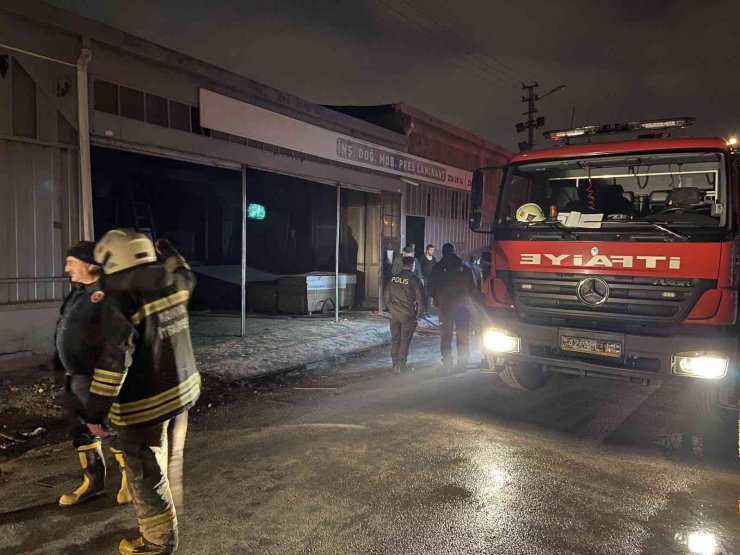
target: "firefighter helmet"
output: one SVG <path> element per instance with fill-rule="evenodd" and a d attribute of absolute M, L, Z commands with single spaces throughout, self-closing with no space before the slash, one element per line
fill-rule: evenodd
<path fill-rule="evenodd" d="M 102 265 L 105 274 L 113 274 L 130 268 L 155 262 L 157 261 L 156 251 L 152 241 L 147 235 L 127 230 L 115 229 L 106 233 L 94 248 L 95 261 Z"/>
<path fill-rule="evenodd" d="M 518 208 L 516 214 L 516 219 L 517 221 L 526 223 L 544 221 L 545 219 L 542 209 L 536 203 L 527 203 Z"/>

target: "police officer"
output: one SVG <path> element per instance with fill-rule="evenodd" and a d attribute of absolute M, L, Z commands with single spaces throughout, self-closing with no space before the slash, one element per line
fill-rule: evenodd
<path fill-rule="evenodd" d="M 469 338 L 471 322 L 471 315 L 474 304 L 478 299 L 479 293 L 472 270 L 457 256 L 455 245 L 447 242 L 442 248 L 443 258 L 433 267 L 428 286 L 428 292 L 433 298 L 439 310 L 439 316 L 441 327 L 441 352 L 444 371 L 451 372 L 453 368 L 452 347 L 452 335 L 456 332 L 457 355 L 458 371 L 466 371 L 469 355 Z"/>
<path fill-rule="evenodd" d="M 390 327 L 392 339 L 391 355 L 394 373 L 408 370 L 407 359 L 411 340 L 417 325 L 417 318 L 424 313 L 426 305 L 426 299 L 423 286 L 417 275 L 413 271 L 414 257 L 404 257 L 401 271 L 396 275 L 392 277 L 384 292 L 384 300 L 391 313 Z"/>
<path fill-rule="evenodd" d="M 166 239 L 157 243 L 157 250 L 146 235 L 120 230 L 114 230 L 107 233 L 95 247 L 95 259 L 104 267 L 104 296 L 101 325 L 106 340 L 103 351 L 96 364 L 85 413 L 90 431 L 101 434 L 103 421 L 107 414 L 119 433 L 119 443 L 127 462 L 129 484 L 141 537 L 121 540 L 118 551 L 124 555 L 171 554 L 178 546 L 177 510 L 182 509 L 182 463 L 187 424 L 187 412 L 200 396 L 200 376 L 193 356 L 187 307 L 195 282 L 189 266 Z M 162 460 L 161 453 L 169 453 L 169 460 Z"/>
<path fill-rule="evenodd" d="M 78 453 L 78 458 L 83 471 L 83 482 L 77 489 L 61 496 L 58 503 L 63 507 L 72 506 L 103 494 L 105 489 L 106 466 L 100 434 L 92 434 L 85 424 L 84 409 L 92 382 L 94 365 L 101 352 L 104 339 L 100 329 L 100 309 L 104 294 L 100 288 L 100 268 L 95 262 L 93 255 L 94 243 L 83 241 L 68 249 L 65 264 L 65 272 L 69 274 L 72 288 L 64 300 L 56 327 L 55 344 L 54 371 L 65 372 L 65 396 L 71 422 L 70 430 L 74 447 Z M 124 460 L 121 451 L 111 445 L 110 450 L 118 463 L 121 473 L 121 486 L 117 496 L 118 503 L 125 504 L 131 501 L 127 486 Z"/>

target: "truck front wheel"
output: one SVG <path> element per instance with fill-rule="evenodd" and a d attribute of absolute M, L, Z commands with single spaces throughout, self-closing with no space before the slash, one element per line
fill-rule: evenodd
<path fill-rule="evenodd" d="M 535 390 L 545 385 L 551 377 L 551 373 L 544 370 L 540 365 L 532 364 L 505 364 L 497 367 L 499 375 L 504 383 L 513 388 L 523 390 Z"/>

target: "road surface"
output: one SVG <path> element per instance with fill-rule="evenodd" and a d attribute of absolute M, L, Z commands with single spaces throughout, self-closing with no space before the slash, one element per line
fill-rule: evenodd
<path fill-rule="evenodd" d="M 278 386 L 230 389 L 225 403 L 207 408 L 193 418 L 186 453 L 186 512 L 181 517 L 181 554 L 537 554 L 740 553 L 740 479 L 730 425 L 693 423 L 685 391 L 673 385 L 655 383 L 646 387 L 617 382 L 558 377 L 536 393 L 508 389 L 494 376 L 471 370 L 461 375 L 438 376 L 435 337 L 417 338 L 411 355 L 417 371 L 399 376 L 387 374 L 385 349 L 375 350 L 325 375 L 306 375 Z M 132 509 L 114 506 L 114 484 L 106 497 L 67 511 L 54 505 L 58 494 L 76 483 L 74 456 L 64 444 L 56 443 L 0 465 L 0 555 L 24 553 L 115 554 L 119 538 L 134 533 Z"/>

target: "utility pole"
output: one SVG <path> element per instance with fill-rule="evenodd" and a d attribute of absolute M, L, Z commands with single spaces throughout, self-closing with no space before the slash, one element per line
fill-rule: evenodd
<path fill-rule="evenodd" d="M 545 118 L 540 116 L 535 118 L 535 115 L 538 111 L 536 107 L 536 102 L 547 96 L 563 89 L 566 85 L 561 85 L 540 96 L 536 95 L 536 89 L 540 86 L 536 81 L 528 85 L 523 83 L 521 88 L 526 91 L 527 95 L 522 97 L 522 101 L 527 103 L 527 111 L 521 114 L 527 116 L 527 121 L 516 125 L 517 132 L 520 133 L 527 129 L 529 139 L 518 144 L 520 151 L 526 151 L 531 150 L 534 146 L 534 130 L 545 125 Z"/>

